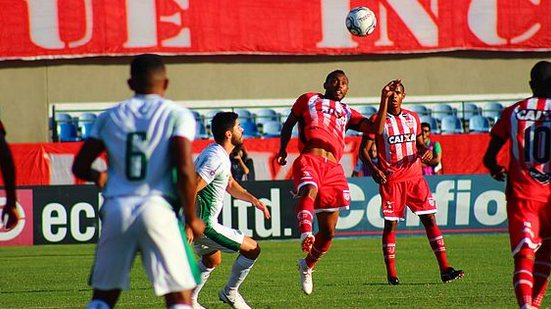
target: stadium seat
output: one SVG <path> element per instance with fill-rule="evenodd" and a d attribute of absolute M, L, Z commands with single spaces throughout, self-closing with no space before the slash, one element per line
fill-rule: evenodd
<path fill-rule="evenodd" d="M 352 106 L 352 108 L 356 110 L 360 113 L 366 117 L 370 118 L 373 114 L 377 113 L 377 108 L 373 107 L 375 106 L 366 105 L 362 105 L 360 106 Z"/>
<path fill-rule="evenodd" d="M 196 128 L 195 139 L 208 139 L 209 136 L 208 135 L 206 127 L 202 121 L 196 121 Z"/>
<path fill-rule="evenodd" d="M 261 109 L 255 112 L 255 116 L 256 124 L 264 124 L 268 122 L 275 121 L 279 121 L 279 115 L 276 111 L 272 109 L 267 108 L 265 109 Z"/>
<path fill-rule="evenodd" d="M 74 121 L 71 115 L 64 113 L 55 113 L 54 117 L 56 125 L 57 140 L 63 142 L 68 142 L 79 141 L 77 126 Z"/>
<path fill-rule="evenodd" d="M 97 117 L 97 115 L 93 113 L 84 113 L 80 115 L 79 114 L 77 121 L 78 128 L 78 132 L 80 137 L 80 139 L 84 140 L 88 137 L 94 123 Z"/>
<path fill-rule="evenodd" d="M 490 122 L 488 118 L 484 116 L 480 115 L 474 115 L 469 121 L 469 132 L 476 133 L 488 133 L 490 130 Z"/>
<path fill-rule="evenodd" d="M 465 120 L 470 120 L 470 118 L 476 115 L 480 115 L 481 114 L 481 110 L 476 104 L 470 103 L 464 103 L 462 106 L 462 118 Z"/>
<path fill-rule="evenodd" d="M 251 122 L 249 123 L 254 123 L 254 115 L 247 109 L 235 109 L 234 112 L 238 114 L 240 122 L 240 123 Z"/>
<path fill-rule="evenodd" d="M 420 121 L 423 122 L 427 123 L 430 125 L 432 133 L 440 133 L 439 124 L 438 126 L 438 121 L 434 118 L 430 116 L 426 115 L 422 115 L 421 117 L 420 115 Z"/>
<path fill-rule="evenodd" d="M 281 133 L 282 126 L 281 122 L 272 120 L 273 121 L 268 121 L 262 124 L 262 136 L 267 138 L 274 137 L 280 137 Z"/>
<path fill-rule="evenodd" d="M 250 121 L 246 121 L 244 122 L 240 122 L 241 126 L 243 129 L 243 136 L 246 138 L 252 138 L 259 137 L 259 133 L 256 124 Z"/>
<path fill-rule="evenodd" d="M 461 119 L 456 116 L 452 115 L 448 115 L 448 116 L 443 117 L 440 124 L 440 130 L 441 134 L 454 134 L 463 133 L 464 131 Z"/>
<path fill-rule="evenodd" d="M 421 117 L 422 116 L 430 116 L 431 111 L 426 106 L 419 104 L 412 104 L 404 106 L 405 109 L 408 110 L 412 111 L 416 113 Z"/>
<path fill-rule="evenodd" d="M 490 119 L 494 122 L 498 120 L 500 118 L 502 110 L 504 109 L 504 107 L 501 103 L 497 102 L 487 102 L 484 106 L 482 110 L 482 115 L 489 118 Z"/>
<path fill-rule="evenodd" d="M 432 109 L 431 116 L 435 118 L 440 121 L 445 117 L 455 115 L 456 110 L 455 112 L 454 108 L 447 104 L 438 104 L 434 105 Z"/>
<path fill-rule="evenodd" d="M 294 126 L 292 130 L 291 136 L 294 137 L 298 137 L 299 135 L 299 133 L 298 124 Z"/>

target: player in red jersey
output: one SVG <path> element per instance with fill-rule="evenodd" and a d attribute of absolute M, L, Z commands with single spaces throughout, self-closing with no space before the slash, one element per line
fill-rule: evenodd
<path fill-rule="evenodd" d="M 399 220 L 404 218 L 406 205 L 419 216 L 439 265 L 442 281 L 447 282 L 463 277 L 465 273 L 461 270 L 456 270 L 448 264 L 444 239 L 435 219 L 436 206 L 428 185 L 422 174 L 421 160 L 428 163 L 432 158 L 432 152 L 425 147 L 422 136 L 421 123 L 417 114 L 401 107 L 405 94 L 405 88 L 400 81 L 392 86 L 388 109 L 384 123 L 384 129 L 382 134 L 374 134 L 364 135 L 360 149 L 360 157 L 368 167 L 372 169 L 372 176 L 376 182 L 380 184 L 379 190 L 382 200 L 382 210 L 384 218 L 384 228 L 382 238 L 382 244 L 387 273 L 388 284 L 395 285 L 400 284 L 395 267 L 396 238 L 395 233 Z M 370 156 L 366 155 L 368 150 L 375 141 L 378 151 L 378 165 L 374 165 L 371 161 Z M 373 115 L 371 121 L 378 122 L 380 115 Z"/>
<path fill-rule="evenodd" d="M 539 308 L 545 293 L 551 269 L 551 122 L 551 62 L 540 61 L 532 68 L 530 84 L 533 96 L 506 108 L 492 129 L 490 142 L 483 161 L 495 180 L 504 181 L 508 173 L 506 189 L 507 209 L 511 249 L 514 260 L 513 284 L 519 308 Z M 510 158 L 508 170 L 498 164 L 496 156 L 507 141 L 510 141 Z"/>
<path fill-rule="evenodd" d="M 6 132 L 1 121 L 0 122 L 0 168 L 2 173 L 6 195 L 6 203 L 1 212 L 0 219 L 2 224 L 6 230 L 11 230 L 16 226 L 19 220 L 19 214 L 16 205 L 16 193 L 15 170 L 14 162 L 10 148 L 5 138 Z"/>
<path fill-rule="evenodd" d="M 370 133 L 382 130 L 382 124 L 372 124 L 358 112 L 341 102 L 348 92 L 348 79 L 345 73 L 339 69 L 328 74 L 323 85 L 326 93 L 306 93 L 299 97 L 294 104 L 281 132 L 280 148 L 277 159 L 278 164 L 285 165 L 287 155 L 286 148 L 290 139 L 293 127 L 298 123 L 300 142 L 299 146 L 301 154 L 293 163 L 293 178 L 297 193 L 298 205 L 296 210 L 299 223 L 303 251 L 308 253 L 305 259 L 299 259 L 299 268 L 303 291 L 309 295 L 313 290 L 312 269 L 320 258 L 328 251 L 334 235 L 340 208 L 348 208 L 350 201 L 350 192 L 344 171 L 339 162 L 343 154 L 345 133 L 349 129 Z M 388 84 L 382 95 L 379 113 L 386 113 Z M 315 212 L 319 230 L 315 236 L 312 233 L 312 225 Z"/>

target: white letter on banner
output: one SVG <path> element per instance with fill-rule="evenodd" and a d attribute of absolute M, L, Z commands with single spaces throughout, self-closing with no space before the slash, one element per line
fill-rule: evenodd
<path fill-rule="evenodd" d="M 238 211 L 238 230 L 242 231 L 246 236 L 252 237 L 253 235 L 253 230 L 248 228 L 248 222 L 247 209 L 253 205 L 249 202 L 244 201 L 235 199 L 234 202 L 234 206 L 237 207 Z"/>
<path fill-rule="evenodd" d="M 504 45 L 508 43 L 507 39 L 502 37 L 498 33 L 498 5 L 497 0 L 473 0 L 470 4 L 468 11 L 468 26 L 475 36 L 483 42 L 489 45 Z M 541 28 L 541 23 L 535 23 L 526 31 L 520 35 L 510 39 L 510 42 L 514 44 L 519 43 L 528 39 L 535 35 Z M 535 5 L 540 5 L 540 0 L 529 0 Z"/>
<path fill-rule="evenodd" d="M 46 49 L 63 49 L 67 45 L 60 39 L 60 30 L 58 14 L 58 7 L 57 0 L 26 0 L 28 5 L 30 34 L 30 40 L 35 44 Z M 78 47 L 84 45 L 90 41 L 92 37 L 93 21 L 92 0 L 83 0 L 85 11 L 85 35 L 80 39 L 67 44 L 69 48 Z"/>
<path fill-rule="evenodd" d="M 191 45 L 190 32 L 189 28 L 181 27 L 180 32 L 176 36 L 166 39 L 162 41 L 162 45 L 166 47 L 190 47 Z M 170 16 L 161 16 L 160 20 L 163 22 L 166 22 L 181 26 L 182 22 L 181 21 L 181 14 L 182 13 L 178 12 Z M 183 10 L 187 10 L 189 7 L 189 0 L 172 0 Z"/>
<path fill-rule="evenodd" d="M 51 203 L 46 205 L 43 209 L 42 216 L 42 232 L 45 239 L 50 242 L 59 242 L 63 240 L 66 236 L 67 232 L 67 228 L 65 227 L 67 223 L 67 215 L 65 209 L 62 204 L 56 203 Z M 52 230 L 52 225 L 63 225 L 63 227 L 59 227 L 56 234 Z"/>
<path fill-rule="evenodd" d="M 125 48 L 136 48 L 153 47 L 157 46 L 157 40 L 156 5 L 155 0 L 143 0 L 139 1 L 133 0 L 126 0 L 127 26 L 128 38 L 124 45 Z"/>
<path fill-rule="evenodd" d="M 315 45 L 319 48 L 353 48 L 359 46 L 356 42 L 352 40 L 352 37 L 345 26 L 345 19 L 350 9 L 348 1 L 334 0 L 321 0 L 322 40 Z"/>
<path fill-rule="evenodd" d="M 505 195 L 503 192 L 495 190 L 491 190 L 482 193 L 476 200 L 474 206 L 474 213 L 475 217 L 482 225 L 489 226 L 495 226 L 500 224 L 504 222 L 507 218 L 506 204 Z M 489 214 L 488 210 L 489 202 L 494 201 L 497 205 L 497 209 L 494 215 Z"/>
<path fill-rule="evenodd" d="M 336 229 L 339 230 L 344 230 L 353 228 L 359 224 L 363 218 L 364 212 L 364 208 L 354 210 L 350 209 L 349 211 L 344 210 L 340 212 L 341 216 L 339 218 L 337 222 Z M 363 202 L 360 204 L 365 205 L 365 195 L 363 190 L 359 186 L 355 184 L 349 183 L 350 193 L 351 197 L 351 201 L 356 202 Z M 348 212 L 348 214 L 342 217 L 342 215 Z"/>
<path fill-rule="evenodd" d="M 75 204 L 71 210 L 70 214 L 71 220 L 70 222 L 71 226 L 70 225 L 71 234 L 76 241 L 83 242 L 90 240 L 94 236 L 95 232 L 95 228 L 88 226 L 82 234 L 80 231 L 80 213 L 83 212 L 87 218 L 94 218 L 95 213 L 93 207 L 89 203 L 81 202 L 76 204 Z"/>
<path fill-rule="evenodd" d="M 254 213 L 255 221 L 255 228 L 258 236 L 264 238 L 271 237 L 269 236 L 278 237 L 281 235 L 280 200 L 280 190 L 276 188 L 272 188 L 270 191 L 270 195 L 271 201 L 265 198 L 261 198 L 260 201 L 264 203 L 270 209 L 271 219 L 271 229 L 265 227 L 264 222 L 264 212 L 255 209 Z"/>
<path fill-rule="evenodd" d="M 421 4 L 416 0 L 385 0 L 399 16 L 417 40 L 420 45 L 427 47 L 438 47 L 439 35 L 438 26 Z M 431 10 L 437 10 L 437 6 L 432 5 Z M 439 12 L 433 12 L 435 16 Z"/>

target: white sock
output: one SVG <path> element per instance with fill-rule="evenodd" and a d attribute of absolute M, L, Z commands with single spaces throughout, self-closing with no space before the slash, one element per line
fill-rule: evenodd
<path fill-rule="evenodd" d="M 256 260 L 249 259 L 240 254 L 233 264 L 231 273 L 226 288 L 227 291 L 232 290 L 237 290 L 241 284 L 245 279 L 249 273 L 254 264 Z"/>
<path fill-rule="evenodd" d="M 168 309 L 192 309 L 192 306 L 187 304 L 173 304 L 169 306 L 168 305 Z"/>
<path fill-rule="evenodd" d="M 200 272 L 201 278 L 201 282 L 194 288 L 191 298 L 197 300 L 198 298 L 199 293 L 203 287 L 210 276 L 210 275 L 215 268 L 208 268 L 203 264 L 202 260 L 199 260 L 198 265 Z"/>
<path fill-rule="evenodd" d="M 87 309 L 110 309 L 109 305 L 105 302 L 101 300 L 96 299 L 92 299 L 88 304 L 86 308 Z"/>

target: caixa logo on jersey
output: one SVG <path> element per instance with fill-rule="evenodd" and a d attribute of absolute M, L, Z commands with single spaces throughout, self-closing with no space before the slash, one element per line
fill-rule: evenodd
<path fill-rule="evenodd" d="M 34 190 L 34 244 L 61 244 L 94 243 L 97 241 L 100 231 L 99 226 L 98 206 L 100 203 L 100 199 L 97 188 L 93 186 L 51 186 L 47 187 L 39 187 Z"/>

